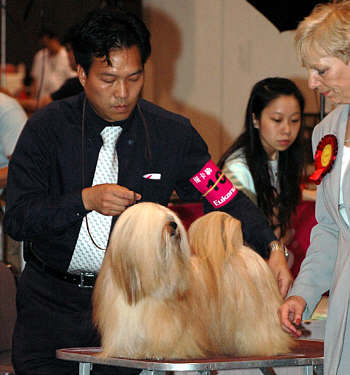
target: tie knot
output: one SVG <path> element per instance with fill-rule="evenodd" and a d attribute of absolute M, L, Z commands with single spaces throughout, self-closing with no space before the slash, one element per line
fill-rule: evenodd
<path fill-rule="evenodd" d="M 108 146 L 114 146 L 122 130 L 122 127 L 118 126 L 107 126 L 109 127 L 105 127 L 101 133 L 101 134 L 103 141 L 104 146 L 110 145 Z"/>

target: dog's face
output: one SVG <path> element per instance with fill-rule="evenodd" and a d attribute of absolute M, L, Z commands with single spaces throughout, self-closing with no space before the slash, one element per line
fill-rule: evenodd
<path fill-rule="evenodd" d="M 105 261 L 109 262 L 114 280 L 124 295 L 129 304 L 135 304 L 142 298 L 150 296 L 162 299 L 172 297 L 176 295 L 180 296 L 187 290 L 190 270 L 190 252 L 186 232 L 179 218 L 170 210 L 157 204 L 144 202 L 137 204 L 127 209 L 119 218 L 113 230 Z"/>

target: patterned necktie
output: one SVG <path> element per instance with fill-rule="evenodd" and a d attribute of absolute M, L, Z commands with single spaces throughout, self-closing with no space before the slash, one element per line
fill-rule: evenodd
<path fill-rule="evenodd" d="M 101 134 L 103 141 L 103 145 L 100 150 L 92 186 L 107 183 L 117 183 L 118 179 L 118 160 L 115 146 L 118 138 L 122 130 L 121 126 L 105 127 Z M 88 232 L 86 221 L 84 217 L 80 230 L 79 235 L 68 272 L 74 273 L 82 271 L 98 272 L 102 263 L 105 252 L 95 246 Z M 103 215 L 95 211 L 91 211 L 87 216 L 89 229 L 91 236 L 96 244 L 102 249 L 106 249 L 108 241 L 112 217 Z"/>

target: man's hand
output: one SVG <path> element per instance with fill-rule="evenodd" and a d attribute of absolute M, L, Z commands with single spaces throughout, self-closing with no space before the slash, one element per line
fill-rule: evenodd
<path fill-rule="evenodd" d="M 289 333 L 291 333 L 299 338 L 303 332 L 298 328 L 302 320 L 302 315 L 304 311 L 306 306 L 306 302 L 302 297 L 298 296 L 291 296 L 281 305 L 278 311 L 278 315 L 280 320 L 280 322 L 282 329 Z"/>
<path fill-rule="evenodd" d="M 283 298 L 287 295 L 288 291 L 291 286 L 293 282 L 293 277 L 288 267 L 288 263 L 283 251 L 271 251 L 268 263 L 278 283 L 279 288 L 281 294 Z"/>
<path fill-rule="evenodd" d="M 82 190 L 82 198 L 84 206 L 86 210 L 93 210 L 107 216 L 112 216 L 119 215 L 129 206 L 134 204 L 141 199 L 141 195 L 117 184 L 100 184 Z"/>

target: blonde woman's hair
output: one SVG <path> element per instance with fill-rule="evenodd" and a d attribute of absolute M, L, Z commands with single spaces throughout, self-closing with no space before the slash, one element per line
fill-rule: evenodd
<path fill-rule="evenodd" d="M 310 61 L 313 55 L 320 56 L 331 56 L 339 58 L 346 64 L 350 61 L 350 1 L 346 0 L 341 2 L 335 3 L 320 4 L 315 7 L 310 15 L 303 20 L 299 25 L 296 31 L 295 40 L 298 57 L 303 65 L 307 67 L 310 65 Z"/>

